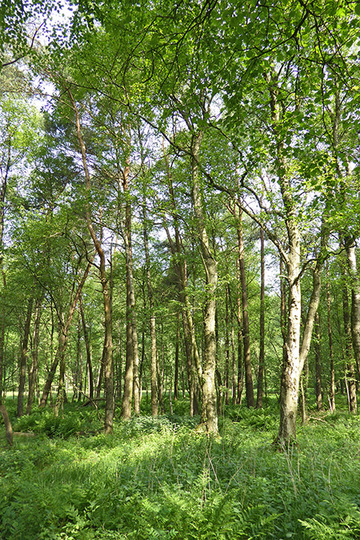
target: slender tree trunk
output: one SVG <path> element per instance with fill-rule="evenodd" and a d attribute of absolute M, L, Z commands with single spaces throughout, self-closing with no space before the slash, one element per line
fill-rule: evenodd
<path fill-rule="evenodd" d="M 239 268 L 240 272 L 241 294 L 242 316 L 242 324 L 243 348 L 244 362 L 245 382 L 247 406 L 250 407 L 254 407 L 255 405 L 252 372 L 250 346 L 250 332 L 248 312 L 248 306 L 247 289 L 246 276 L 244 252 L 243 229 L 242 220 L 242 211 L 239 205 L 239 217 L 237 233 L 238 237 L 238 246 Z"/>
<path fill-rule="evenodd" d="M 117 400 L 121 402 L 122 396 L 122 378 L 123 354 L 121 333 L 121 329 L 119 329 L 119 348 L 118 346 L 119 354 L 119 360 L 117 364 Z"/>
<path fill-rule="evenodd" d="M 349 410 L 352 414 L 357 412 L 357 406 L 356 383 L 352 351 L 352 343 L 350 321 L 350 314 L 348 296 L 348 289 L 345 281 L 344 283 L 343 288 L 343 316 L 345 339 L 345 352 L 346 358 L 345 377 L 345 381 L 347 389 L 347 393 Z"/>
<path fill-rule="evenodd" d="M 87 266 L 79 283 L 73 299 L 68 311 L 67 317 L 65 322 L 61 319 L 62 315 L 59 316 L 59 342 L 57 352 L 55 358 L 52 363 L 48 375 L 44 388 L 40 402 L 40 407 L 44 407 L 46 405 L 56 371 L 59 362 L 63 364 L 63 370 L 65 370 L 65 355 L 67 343 L 67 336 L 78 301 L 92 265 L 92 261 L 90 261 Z M 55 412 L 58 411 L 61 404 L 61 395 L 58 394 L 60 397 L 58 401 L 57 407 Z"/>
<path fill-rule="evenodd" d="M 230 335 L 229 322 L 229 309 L 228 288 L 226 283 L 225 285 L 225 369 L 224 384 L 226 388 L 225 395 L 225 402 L 227 406 L 229 404 L 230 396 L 230 340 L 229 333 Z"/>
<path fill-rule="evenodd" d="M 282 351 L 282 361 L 283 367 L 287 361 L 286 357 L 287 353 L 286 345 L 287 331 L 287 315 L 288 297 L 287 293 L 288 289 L 287 287 L 287 283 L 284 277 L 285 269 L 285 265 L 281 256 L 280 259 L 280 320 L 282 339 L 283 344 Z"/>
<path fill-rule="evenodd" d="M 300 379 L 300 404 L 301 412 L 302 424 L 305 424 L 307 420 L 307 416 L 306 397 L 306 392 L 304 388 L 304 380 L 303 374 Z"/>
<path fill-rule="evenodd" d="M 358 376 L 360 376 L 360 280 L 357 268 L 356 247 L 355 240 L 351 237 L 348 236 L 344 238 L 344 242 L 346 250 L 348 267 L 351 281 L 351 333 L 354 356 L 357 369 Z"/>
<path fill-rule="evenodd" d="M 206 276 L 206 299 L 204 311 L 204 365 L 202 373 L 202 422 L 205 425 L 207 433 L 218 434 L 218 423 L 216 397 L 215 375 L 216 365 L 216 349 L 215 326 L 216 303 L 215 298 L 217 283 L 217 263 L 210 249 L 209 239 L 206 228 L 205 219 L 201 197 L 199 168 L 198 164 L 202 133 L 200 132 L 192 135 L 191 147 L 192 197 L 202 258 Z"/>
<path fill-rule="evenodd" d="M 40 401 L 39 407 L 45 407 L 51 390 L 51 388 L 59 362 L 60 358 L 60 352 L 59 347 L 54 358 L 54 359 L 50 367 L 44 387 Z"/>
<path fill-rule="evenodd" d="M 230 320 L 230 335 L 231 357 L 231 382 L 232 392 L 231 390 L 232 404 L 234 405 L 236 404 L 237 394 L 237 372 L 236 361 L 235 346 L 234 323 L 234 310 L 232 301 L 230 284 L 227 285 L 227 290 L 229 302 Z"/>
<path fill-rule="evenodd" d="M 111 298 L 106 271 L 106 265 L 105 254 L 100 241 L 97 236 L 92 222 L 89 204 L 87 203 L 85 209 L 87 227 L 100 261 L 100 279 L 102 288 L 104 311 L 104 328 L 105 332 L 104 345 L 104 352 L 103 356 L 104 360 L 105 386 L 105 416 L 104 429 L 105 433 L 111 433 L 113 430 L 113 421 L 115 404 L 114 395 L 113 364 L 112 322 L 112 311 Z M 79 111 L 69 88 L 68 92 L 76 118 L 76 127 L 77 137 L 81 154 L 84 174 L 86 191 L 90 194 L 91 190 L 91 178 L 88 166 L 86 150 L 82 136 Z"/>
<path fill-rule="evenodd" d="M 256 408 L 263 408 L 264 380 L 265 349 L 265 248 L 264 231 L 262 227 L 260 230 L 260 278 L 261 282 L 260 291 L 260 332 L 259 355 L 259 365 L 257 387 L 257 395 Z"/>
<path fill-rule="evenodd" d="M 31 297 L 28 302 L 28 306 L 26 318 L 24 328 L 24 332 L 21 350 L 21 353 L 19 369 L 19 384 L 18 388 L 17 411 L 17 417 L 22 417 L 24 410 L 24 396 L 26 376 L 27 367 L 28 351 L 28 344 L 30 333 L 30 329 L 32 313 L 33 301 L 33 297 Z"/>
<path fill-rule="evenodd" d="M 3 261 L 4 228 L 5 222 L 5 204 L 7 191 L 7 187 L 11 164 L 12 144 L 11 137 L 8 137 L 8 146 L 5 161 L 2 165 L 2 170 L 0 192 L 0 271 L 2 283 L 2 289 L 0 292 L 0 403 L 1 405 L 4 391 L 4 383 L 3 385 L 5 369 L 5 356 L 4 352 L 5 348 L 5 331 L 6 309 L 4 298 L 6 287 L 6 278 Z M 5 408 L 3 414 L 7 414 Z"/>
<path fill-rule="evenodd" d="M 91 355 L 91 350 L 88 330 L 86 324 L 85 316 L 83 307 L 82 298 L 80 294 L 79 301 L 79 306 L 82 324 L 83 333 L 84 337 L 86 352 L 87 369 L 88 373 L 89 389 L 89 396 L 92 400 L 94 396 L 94 386 L 93 373 Z"/>
<path fill-rule="evenodd" d="M 126 195 L 125 210 L 125 215 L 123 229 L 123 236 L 125 245 L 126 265 L 126 294 L 127 298 L 126 311 L 126 367 L 124 389 L 121 415 L 123 419 L 127 419 L 131 417 L 132 398 L 134 401 L 134 411 L 136 415 L 140 415 L 139 365 L 138 342 L 137 331 L 135 290 L 133 274 L 133 263 L 131 239 L 132 220 L 131 211 L 131 204 L 129 200 L 129 183 L 128 185 L 130 171 L 129 160 L 127 160 L 125 168 L 123 172 L 122 183 L 123 191 Z"/>
<path fill-rule="evenodd" d="M 99 368 L 97 377 L 96 392 L 96 399 L 99 399 L 101 395 L 101 392 L 103 384 L 104 371 L 105 353 L 105 335 L 103 344 L 102 355 Z"/>
<path fill-rule="evenodd" d="M 0 316 L 0 404 L 2 403 L 4 391 L 5 390 L 4 385 L 4 371 L 5 373 L 4 364 L 4 359 L 5 337 L 5 314 L 4 310 L 0 310 L 1 311 Z M 1 297 L 0 299 L 1 304 L 3 304 Z"/>
<path fill-rule="evenodd" d="M 314 342 L 315 358 L 315 370 L 316 382 L 315 386 L 317 410 L 321 411 L 323 407 L 322 382 L 322 375 L 321 352 L 321 342 L 320 323 L 320 319 L 318 311 L 315 318 L 315 338 Z"/>
<path fill-rule="evenodd" d="M 58 392 L 56 401 L 54 411 L 55 416 L 58 416 L 60 409 L 63 410 L 63 407 L 66 400 L 65 383 L 66 358 L 67 334 L 68 328 L 65 329 L 65 324 L 63 318 L 59 322 L 59 330 L 58 328 L 59 342 L 58 348 L 59 354 L 59 371 Z"/>
<path fill-rule="evenodd" d="M 195 413 L 194 409 L 195 383 L 194 369 L 193 350 L 193 343 L 191 334 L 191 330 L 189 327 L 189 320 L 187 316 L 185 308 L 183 308 L 182 311 L 183 326 L 184 332 L 184 338 L 186 355 L 187 365 L 187 372 L 189 395 L 189 413 L 190 417 L 193 417 Z"/>
<path fill-rule="evenodd" d="M 237 318 L 238 324 L 237 341 L 238 345 L 237 350 L 238 355 L 237 376 L 237 404 L 241 404 L 242 397 L 243 383 L 243 364 L 244 366 L 243 357 L 243 344 L 242 323 L 241 304 L 240 281 L 240 276 L 239 261 L 237 258 L 237 281 L 238 285 L 237 298 Z"/>
<path fill-rule="evenodd" d="M 174 400 L 175 402 L 178 398 L 179 386 L 179 372 L 180 354 L 179 356 L 180 348 L 180 314 L 181 313 L 177 312 L 177 323 L 175 351 L 175 355 L 174 376 Z"/>
<path fill-rule="evenodd" d="M 146 267 L 146 279 L 149 302 L 150 318 L 150 329 L 151 351 L 151 404 L 152 416 L 157 416 L 159 403 L 158 400 L 158 386 L 157 382 L 158 362 L 157 348 L 156 329 L 156 322 L 151 274 L 150 260 L 146 209 L 146 201 L 144 196 L 143 205 L 143 229 L 144 247 Z"/>
<path fill-rule="evenodd" d="M 327 316 L 328 338 L 329 349 L 330 363 L 330 385 L 329 400 L 330 408 L 331 412 L 334 412 L 336 407 L 335 402 L 335 376 L 334 361 L 333 340 L 332 336 L 331 313 L 331 301 L 330 292 L 329 273 L 327 268 L 327 281 L 326 285 L 327 305 Z"/>
<path fill-rule="evenodd" d="M 76 353 L 76 359 L 75 368 L 73 374 L 73 391 L 72 402 L 76 401 L 80 402 L 82 398 L 83 392 L 83 368 L 81 340 L 81 321 L 79 315 L 77 323 L 77 330 Z M 84 387 L 86 393 L 86 383 Z M 79 301 L 80 304 L 80 298 Z"/>
<path fill-rule="evenodd" d="M 32 343 L 31 360 L 31 364 L 29 372 L 29 388 L 27 406 L 26 410 L 26 414 L 30 415 L 35 396 L 36 384 L 37 377 L 38 371 L 38 351 L 40 335 L 40 324 L 41 314 L 42 298 L 37 298 L 35 306 L 35 317 L 33 331 Z"/>

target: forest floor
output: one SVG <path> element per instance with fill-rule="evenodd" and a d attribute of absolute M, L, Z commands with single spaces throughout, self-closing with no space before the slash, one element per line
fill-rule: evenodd
<path fill-rule="evenodd" d="M 101 433 L 101 412 L 76 404 L 66 404 L 63 418 L 55 418 L 51 409 L 34 410 L 33 414 L 14 421 L 14 430 L 22 432 L 32 431 L 36 436 L 15 436 L 13 448 L 7 447 L 2 426 L 0 440 L 0 538 L 8 540 L 73 539 L 167 539 L 296 539 L 360 539 L 360 417 L 343 412 L 329 413 L 312 413 L 306 425 L 298 425 L 298 443 L 279 453 L 272 444 L 277 431 L 278 413 L 276 405 L 257 410 L 228 405 L 220 419 L 220 437 L 211 439 L 195 430 L 198 419 L 187 416 L 187 404 L 181 400 L 174 403 L 174 414 L 161 416 L 156 419 L 144 415 L 126 422 L 116 421 L 113 435 L 107 437 Z M 15 402 L 8 400 L 7 405 L 11 416 L 15 411 Z"/>

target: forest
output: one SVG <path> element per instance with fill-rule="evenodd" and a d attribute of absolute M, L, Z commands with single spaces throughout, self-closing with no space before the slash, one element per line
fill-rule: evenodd
<path fill-rule="evenodd" d="M 63 0 L 1 0 L 0 9 L 0 539 L 44 539 L 359 539 L 360 533 L 360 424 L 357 407 L 360 381 L 360 271 L 358 262 L 360 230 L 359 134 L 360 130 L 360 2 L 349 0 Z"/>

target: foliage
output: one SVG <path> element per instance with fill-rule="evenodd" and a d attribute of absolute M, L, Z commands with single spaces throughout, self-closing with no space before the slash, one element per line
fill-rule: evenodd
<path fill-rule="evenodd" d="M 230 420 L 228 416 L 235 416 L 236 407 L 225 411 L 219 438 L 208 438 L 188 425 L 190 420 L 182 415 L 153 418 L 144 416 L 115 424 L 114 435 L 93 434 L 99 426 L 96 410 L 67 404 L 66 417 L 54 419 L 50 410 L 35 411 L 33 416 L 19 419 L 14 429 L 30 429 L 36 432 L 36 437 L 17 437 L 13 449 L 6 449 L 3 435 L 0 456 L 0 535 L 10 540 L 22 538 L 33 539 L 147 539 L 151 538 L 198 539 L 282 539 L 358 538 L 360 529 L 359 468 L 355 456 L 359 455 L 359 418 L 344 413 L 315 419 L 300 429 L 297 446 L 290 447 L 283 453 L 275 452 L 271 445 L 277 414 L 276 407 L 267 408 L 255 415 L 243 408 L 237 408 L 237 421 Z"/>

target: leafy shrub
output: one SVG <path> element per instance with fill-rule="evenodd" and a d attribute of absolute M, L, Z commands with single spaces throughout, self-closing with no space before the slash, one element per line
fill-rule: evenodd
<path fill-rule="evenodd" d="M 56 417 L 52 409 L 37 409 L 30 415 L 25 415 L 15 420 L 13 427 L 15 431 L 27 432 L 31 431 L 38 434 L 44 434 L 50 438 L 59 437 L 65 439 L 79 432 L 83 434 L 89 433 L 93 434 L 97 430 L 101 429 L 102 425 L 96 416 L 95 411 L 89 410 L 79 409 L 70 403 L 65 409 L 64 413 Z"/>
<path fill-rule="evenodd" d="M 35 410 L 32 419 L 24 417 L 17 424 L 44 436 L 16 439 L 14 448 L 0 452 L 0 537 L 11 540 L 64 539 L 180 539 L 283 539 L 360 538 L 360 470 L 354 456 L 360 455 L 359 419 L 348 415 L 333 417 L 331 421 L 315 420 L 299 428 L 298 444 L 281 453 L 274 451 L 271 445 L 273 430 L 264 426 L 276 425 L 277 415 L 270 407 L 261 412 L 236 408 L 239 421 L 233 422 L 227 415 L 221 419 L 221 438 L 210 438 L 193 430 L 200 419 L 176 414 L 157 417 L 142 416 L 125 422 L 115 420 L 114 435 L 106 436 L 102 433 L 90 434 L 102 426 L 94 409 L 86 409 L 69 404 L 65 407 L 64 416 L 55 419 L 51 410 Z M 88 437 L 76 437 L 80 429 Z"/>

